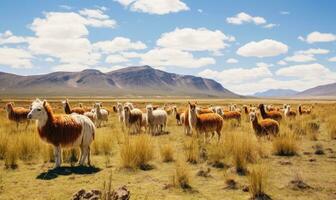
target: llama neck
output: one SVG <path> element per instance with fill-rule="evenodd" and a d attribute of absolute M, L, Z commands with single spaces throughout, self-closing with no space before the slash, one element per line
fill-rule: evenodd
<path fill-rule="evenodd" d="M 68 102 L 65 103 L 65 109 L 64 107 L 65 110 L 66 115 L 67 114 L 71 114 L 71 110 L 70 106 Z"/>
<path fill-rule="evenodd" d="M 259 130 L 261 126 L 260 125 L 256 116 L 253 121 L 252 122 L 252 123 L 254 130 Z"/>
<path fill-rule="evenodd" d="M 245 114 L 248 114 L 248 108 L 245 106 L 244 108 Z"/>
<path fill-rule="evenodd" d="M 189 114 L 189 120 L 188 118 L 190 126 L 192 126 L 192 128 L 196 128 L 197 120 L 197 115 L 196 110 L 192 112 L 189 108 L 189 112 L 188 110 Z"/>
<path fill-rule="evenodd" d="M 267 118 L 265 110 L 264 105 L 260 107 L 260 112 L 261 114 L 264 119 Z"/>
<path fill-rule="evenodd" d="M 299 108 L 299 113 L 302 114 L 302 109 L 300 105 Z"/>

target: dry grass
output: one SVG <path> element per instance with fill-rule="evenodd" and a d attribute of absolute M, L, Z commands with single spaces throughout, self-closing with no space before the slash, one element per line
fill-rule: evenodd
<path fill-rule="evenodd" d="M 170 162 L 174 161 L 174 147 L 170 144 L 172 143 L 168 143 L 160 145 L 160 155 L 163 162 Z"/>
<path fill-rule="evenodd" d="M 187 138 L 184 145 L 185 153 L 186 160 L 191 163 L 194 164 L 198 163 L 200 159 L 199 157 L 200 151 L 200 147 L 199 142 L 197 137 L 193 135 L 191 138 Z"/>
<path fill-rule="evenodd" d="M 249 172 L 248 178 L 249 184 L 249 191 L 252 197 L 252 199 L 270 199 L 266 192 L 267 192 L 268 187 L 270 187 L 268 179 L 269 177 L 269 171 L 268 167 L 264 164 L 255 164 L 250 167 Z"/>
<path fill-rule="evenodd" d="M 292 156 L 298 154 L 299 146 L 297 137 L 291 132 L 283 132 L 285 133 L 281 133 L 278 137 L 274 138 L 272 143 L 273 145 L 273 150 L 274 154 L 282 156 Z"/>
<path fill-rule="evenodd" d="M 126 168 L 136 168 L 145 169 L 149 167 L 148 162 L 152 160 L 154 157 L 154 146 L 152 140 L 150 136 L 146 134 L 141 134 L 139 135 L 126 137 L 124 142 L 125 143 L 121 144 L 120 151 L 121 161 L 121 165 Z"/>
<path fill-rule="evenodd" d="M 175 167 L 174 173 L 172 176 L 172 183 L 175 187 L 179 187 L 183 189 L 191 189 L 191 177 L 190 170 L 186 162 L 180 160 L 176 162 Z"/>

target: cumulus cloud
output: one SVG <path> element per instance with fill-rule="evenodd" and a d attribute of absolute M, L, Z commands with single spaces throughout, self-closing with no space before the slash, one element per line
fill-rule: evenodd
<path fill-rule="evenodd" d="M 311 54 L 298 54 L 296 55 L 290 56 L 285 58 L 285 61 L 292 62 L 309 62 L 314 61 L 317 59 Z"/>
<path fill-rule="evenodd" d="M 14 68 L 31 68 L 32 66 L 31 60 L 33 57 L 29 51 L 23 49 L 15 48 L 1 47 L 0 50 L 0 65 L 7 66 Z"/>
<path fill-rule="evenodd" d="M 156 44 L 161 47 L 189 51 L 211 51 L 216 52 L 228 46 L 227 42 L 232 42 L 236 39 L 232 36 L 226 35 L 222 32 L 218 30 L 214 30 L 214 31 L 203 28 L 194 29 L 190 28 L 181 28 L 183 29 L 176 28 L 174 31 L 162 34 L 160 38 L 157 40 Z"/>
<path fill-rule="evenodd" d="M 172 66 L 186 68 L 198 68 L 204 66 L 210 65 L 216 63 L 215 59 L 208 57 L 195 58 L 191 53 L 175 49 L 163 48 L 155 48 L 143 54 L 138 54 L 138 55 L 141 59 L 140 63 L 145 65 L 149 65 L 157 67 L 167 67 Z"/>
<path fill-rule="evenodd" d="M 287 45 L 281 42 L 274 40 L 268 39 L 264 39 L 266 40 L 258 41 L 260 42 L 253 41 L 246 44 L 238 49 L 236 53 L 239 55 L 246 57 L 261 57 L 259 58 L 265 57 L 269 57 L 276 56 L 282 54 L 287 53 L 288 49 Z"/>
<path fill-rule="evenodd" d="M 106 57 L 105 62 L 110 64 L 115 63 L 124 63 L 129 61 L 128 59 L 120 55 L 110 55 Z"/>
<path fill-rule="evenodd" d="M 69 66 L 69 70 L 82 69 L 97 64 L 101 57 L 99 53 L 93 51 L 92 45 L 88 38 L 87 39 L 89 32 L 87 27 L 103 27 L 112 28 L 115 26 L 116 22 L 110 18 L 101 11 L 85 9 L 80 11 L 80 14 L 73 12 L 51 12 L 45 13 L 45 18 L 36 18 L 30 26 L 31 30 L 35 33 L 35 37 L 31 37 L 27 40 L 29 44 L 28 48 L 36 55 L 45 55 L 50 57 L 59 59 L 60 64 L 53 69 L 61 70 Z"/>
<path fill-rule="evenodd" d="M 125 7 L 130 8 L 131 11 L 141 12 L 145 13 L 162 15 L 170 13 L 175 13 L 177 12 L 189 10 L 189 8 L 185 3 L 180 0 L 115 0 Z"/>
<path fill-rule="evenodd" d="M 276 63 L 279 65 L 287 65 L 287 62 L 286 62 L 282 60 L 281 60 Z"/>
<path fill-rule="evenodd" d="M 99 51 L 101 51 L 105 53 L 112 53 L 130 50 L 139 50 L 146 49 L 147 47 L 144 43 L 140 41 L 132 42 L 129 38 L 121 37 L 120 37 L 113 38 L 115 39 L 105 41 L 101 41 L 93 44 L 93 48 Z"/>
<path fill-rule="evenodd" d="M 332 57 L 327 60 L 330 62 L 336 62 L 336 57 Z"/>
<path fill-rule="evenodd" d="M 323 33 L 316 31 L 307 35 L 307 36 L 305 39 L 303 36 L 299 36 L 298 39 L 302 41 L 306 41 L 308 43 L 325 42 L 331 42 L 336 41 L 336 35 L 331 33 Z"/>
<path fill-rule="evenodd" d="M 11 31 L 8 30 L 3 33 L 0 33 L 0 45 L 7 44 L 14 44 L 25 43 L 27 42 L 27 38 L 19 36 L 15 36 Z"/>
<path fill-rule="evenodd" d="M 263 26 L 264 28 L 269 29 L 273 28 L 277 26 L 279 26 L 279 25 L 271 23 Z"/>
<path fill-rule="evenodd" d="M 296 54 L 306 54 L 310 55 L 317 54 L 328 54 L 330 51 L 326 49 L 316 48 L 311 48 L 307 50 L 305 50 L 297 51 Z"/>
<path fill-rule="evenodd" d="M 47 62 L 50 62 L 51 63 L 56 61 L 53 59 L 54 58 L 49 57 L 45 58 L 46 63 Z"/>
<path fill-rule="evenodd" d="M 282 68 L 277 71 L 276 70 L 276 75 L 290 77 L 296 78 L 308 81 L 311 80 L 327 80 L 331 81 L 331 80 L 335 81 L 336 79 L 336 72 L 331 71 L 331 70 L 324 66 L 318 63 L 312 63 L 314 64 L 296 65 Z"/>
<path fill-rule="evenodd" d="M 226 63 L 233 64 L 238 63 L 238 60 L 233 58 L 230 58 L 226 60 Z"/>
<path fill-rule="evenodd" d="M 257 65 L 255 66 L 260 67 L 264 67 L 265 68 L 274 66 L 272 65 L 274 64 L 270 64 L 262 62 L 259 62 L 255 64 Z"/>
<path fill-rule="evenodd" d="M 255 16 L 255 17 L 248 14 L 244 12 L 242 12 L 235 15 L 236 16 L 226 18 L 226 21 L 231 24 L 238 25 L 240 25 L 246 23 L 253 23 L 257 25 L 265 24 L 266 22 L 266 21 L 263 17 Z"/>

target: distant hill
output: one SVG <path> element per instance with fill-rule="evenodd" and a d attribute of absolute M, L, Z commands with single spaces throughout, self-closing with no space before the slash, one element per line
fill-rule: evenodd
<path fill-rule="evenodd" d="M 263 92 L 258 92 L 253 95 L 253 96 L 260 97 L 289 97 L 297 94 L 299 92 L 294 90 L 288 89 L 271 89 Z"/>
<path fill-rule="evenodd" d="M 129 67 L 113 71 L 107 73 L 103 73 L 98 70 L 90 69 L 79 72 L 56 72 L 43 75 L 22 76 L 0 72 L 0 95 L 46 95 L 61 96 L 70 95 L 93 96 L 172 96 L 216 97 L 236 98 L 240 96 L 226 89 L 219 83 L 213 80 L 189 75 L 180 75 L 155 69 L 149 66 L 139 66 L 135 67 Z"/>
<path fill-rule="evenodd" d="M 311 96 L 322 96 L 320 97 L 327 96 L 336 96 L 336 81 L 335 83 L 323 85 L 308 89 L 297 94 L 296 96 L 306 97 Z"/>

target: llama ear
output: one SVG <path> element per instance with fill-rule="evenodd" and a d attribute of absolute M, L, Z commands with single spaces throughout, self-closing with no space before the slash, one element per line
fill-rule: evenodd
<path fill-rule="evenodd" d="M 47 100 L 43 100 L 43 106 L 46 106 L 47 102 Z"/>

